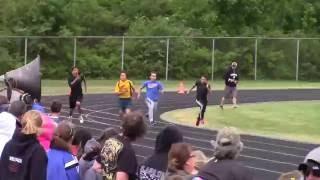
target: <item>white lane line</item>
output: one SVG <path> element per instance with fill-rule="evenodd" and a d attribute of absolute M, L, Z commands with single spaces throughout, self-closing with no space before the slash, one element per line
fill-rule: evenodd
<path fill-rule="evenodd" d="M 245 167 L 249 168 L 250 169 L 256 170 L 263 171 L 276 174 L 281 174 L 284 172 L 270 170 L 263 168 L 259 168 L 245 165 Z"/>

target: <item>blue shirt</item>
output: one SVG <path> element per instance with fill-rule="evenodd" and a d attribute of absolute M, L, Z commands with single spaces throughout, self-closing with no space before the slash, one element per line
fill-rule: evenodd
<path fill-rule="evenodd" d="M 146 98 L 148 98 L 152 100 L 153 101 L 158 101 L 160 95 L 160 91 L 163 90 L 163 85 L 158 81 L 154 81 L 148 80 L 143 83 L 142 87 L 146 87 Z"/>

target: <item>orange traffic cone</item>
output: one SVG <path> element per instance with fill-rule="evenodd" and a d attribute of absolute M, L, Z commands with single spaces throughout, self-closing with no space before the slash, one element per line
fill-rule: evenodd
<path fill-rule="evenodd" d="M 181 80 L 178 88 L 178 94 L 185 94 L 185 88 L 183 80 L 182 82 Z"/>

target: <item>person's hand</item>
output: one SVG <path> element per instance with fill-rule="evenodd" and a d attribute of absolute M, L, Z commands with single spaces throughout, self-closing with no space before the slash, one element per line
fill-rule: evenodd
<path fill-rule="evenodd" d="M 187 94 L 190 94 L 190 90 L 189 91 L 188 89 Z"/>

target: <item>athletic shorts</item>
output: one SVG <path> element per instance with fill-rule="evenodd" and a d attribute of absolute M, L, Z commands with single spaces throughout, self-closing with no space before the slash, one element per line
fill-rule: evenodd
<path fill-rule="evenodd" d="M 76 107 L 76 103 L 79 102 L 81 103 L 83 99 L 83 95 L 70 95 L 69 98 L 69 106 L 72 110 L 73 109 Z"/>
<path fill-rule="evenodd" d="M 119 98 L 119 104 L 120 110 L 125 111 L 127 109 L 132 107 L 132 102 L 131 98 Z"/>
<path fill-rule="evenodd" d="M 236 98 L 237 96 L 237 87 L 235 87 L 225 86 L 225 88 L 224 92 L 225 90 L 224 94 L 225 92 L 224 97 L 227 98 Z"/>

